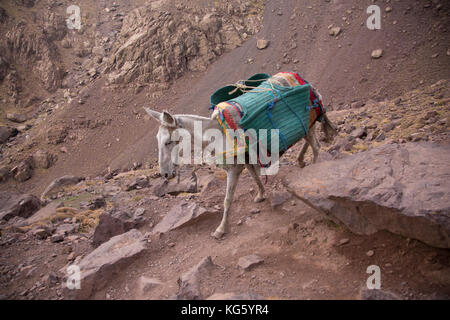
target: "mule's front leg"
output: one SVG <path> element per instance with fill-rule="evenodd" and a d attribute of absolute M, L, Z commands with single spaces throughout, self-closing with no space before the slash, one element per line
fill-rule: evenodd
<path fill-rule="evenodd" d="M 226 193 L 224 201 L 224 210 L 222 220 L 218 227 L 212 235 L 214 238 L 219 239 L 227 232 L 228 224 L 228 214 L 233 198 L 236 188 L 239 177 L 244 167 L 243 165 L 235 165 L 227 170 L 227 184 Z"/>

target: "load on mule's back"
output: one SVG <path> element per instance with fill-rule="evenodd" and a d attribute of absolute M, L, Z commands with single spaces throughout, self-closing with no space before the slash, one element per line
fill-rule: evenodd
<path fill-rule="evenodd" d="M 310 130 L 316 121 L 322 122 L 326 137 L 329 141 L 336 132 L 333 126 L 326 116 L 321 95 L 306 81 L 296 73 L 288 72 L 281 72 L 271 77 L 267 74 L 256 74 L 247 80 L 221 88 L 211 96 L 211 107 L 214 111 L 212 116 L 217 119 L 225 134 L 228 129 L 236 130 L 241 128 L 245 131 L 255 129 L 255 136 L 250 138 L 248 142 L 244 142 L 244 146 L 240 145 L 225 153 L 227 157 L 236 156 L 232 151 L 241 148 L 247 148 L 252 144 L 271 152 L 272 139 L 277 139 L 280 155 L 301 139 L 307 137 Z M 260 138 L 260 129 L 267 129 L 267 143 L 262 142 Z M 276 132 L 275 137 L 270 133 Z M 269 130 L 276 129 L 276 131 Z"/>

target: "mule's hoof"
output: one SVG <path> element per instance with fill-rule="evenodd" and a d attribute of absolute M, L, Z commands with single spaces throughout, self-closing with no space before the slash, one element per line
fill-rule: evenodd
<path fill-rule="evenodd" d="M 298 162 L 298 164 L 300 168 L 304 168 L 306 164 L 303 162 Z"/>
<path fill-rule="evenodd" d="M 263 202 L 265 199 L 265 198 L 261 196 L 258 196 L 254 198 L 254 202 L 257 203 Z"/>
<path fill-rule="evenodd" d="M 211 236 L 218 240 L 222 239 L 225 233 L 220 231 L 218 231 L 216 230 L 215 232 L 211 233 Z"/>

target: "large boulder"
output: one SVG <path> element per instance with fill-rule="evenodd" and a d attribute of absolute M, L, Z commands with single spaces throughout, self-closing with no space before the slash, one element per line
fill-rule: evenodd
<path fill-rule="evenodd" d="M 441 145 L 408 143 L 403 145 L 393 144 L 386 145 L 338 160 L 321 162 L 301 170 L 287 167 L 280 170 L 287 189 L 312 207 L 344 223 L 349 229 L 358 234 L 372 234 L 380 230 L 387 230 L 393 233 L 422 241 L 432 246 L 446 248 L 450 248 L 450 161 L 450 145 Z"/>
<path fill-rule="evenodd" d="M 24 218 L 27 218 L 34 214 L 41 207 L 41 203 L 38 198 L 32 195 L 28 194 L 22 194 L 14 192 L 2 191 L 0 194 L 0 219 L 8 220 L 16 216 Z"/>
<path fill-rule="evenodd" d="M 65 296 L 72 299 L 88 299 L 94 291 L 103 289 L 109 282 L 116 272 L 123 271 L 124 268 L 146 249 L 145 245 L 144 236 L 137 229 L 133 229 L 125 233 L 111 238 L 108 242 L 104 243 L 81 260 L 77 265 L 80 269 L 80 289 L 74 289 L 64 288 Z"/>

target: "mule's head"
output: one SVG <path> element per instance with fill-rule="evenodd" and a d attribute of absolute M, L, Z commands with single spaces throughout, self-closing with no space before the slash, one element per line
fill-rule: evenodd
<path fill-rule="evenodd" d="M 177 142 L 171 140 L 172 134 L 173 131 L 178 128 L 177 122 L 176 118 L 166 111 L 160 112 L 144 108 L 146 112 L 160 123 L 159 129 L 157 134 L 158 148 L 158 160 L 160 169 L 160 173 L 162 177 L 169 179 L 176 175 L 177 165 L 173 162 L 172 155 L 172 151 L 175 146 Z"/>

